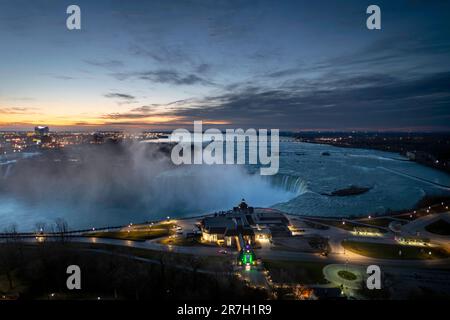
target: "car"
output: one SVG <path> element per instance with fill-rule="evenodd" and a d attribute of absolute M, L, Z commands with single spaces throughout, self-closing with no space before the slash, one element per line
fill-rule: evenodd
<path fill-rule="evenodd" d="M 222 249 L 218 251 L 220 252 L 218 253 L 224 254 L 228 254 L 228 251 L 223 249 Z"/>

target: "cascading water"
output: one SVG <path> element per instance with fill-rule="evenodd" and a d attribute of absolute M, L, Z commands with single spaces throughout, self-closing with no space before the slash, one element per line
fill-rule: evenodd
<path fill-rule="evenodd" d="M 291 192 L 298 195 L 304 194 L 307 190 L 307 183 L 300 177 L 291 175 L 283 174 L 278 174 L 274 176 L 270 176 L 266 177 L 272 185 L 277 188 Z"/>
<path fill-rule="evenodd" d="M 202 209 L 199 204 L 204 208 L 213 208 L 228 209 L 235 205 L 236 199 L 245 198 L 255 206 L 270 206 L 282 202 L 288 201 L 299 194 L 304 188 L 301 179 L 294 181 L 294 179 L 285 178 L 285 187 L 279 186 L 257 174 L 250 174 L 241 168 L 236 167 L 193 166 L 189 168 L 182 168 L 174 169 L 163 172 L 154 178 L 153 184 L 158 186 L 154 192 L 158 199 L 163 198 L 163 194 L 173 194 L 177 197 L 170 197 L 171 201 L 177 201 L 177 206 L 196 211 Z"/>

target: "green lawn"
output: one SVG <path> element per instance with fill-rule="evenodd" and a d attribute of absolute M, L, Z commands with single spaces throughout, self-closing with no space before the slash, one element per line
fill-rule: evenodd
<path fill-rule="evenodd" d="M 364 256 L 383 259 L 404 259 L 408 260 L 415 259 L 432 259 L 449 258 L 450 256 L 446 251 L 440 248 L 431 248 L 415 246 L 397 245 L 383 244 L 366 242 L 344 241 L 342 244 L 345 249 Z M 399 255 L 399 251 L 401 251 L 401 255 Z M 431 255 L 428 253 L 431 252 Z"/>
<path fill-rule="evenodd" d="M 338 276 L 346 280 L 352 281 L 357 279 L 357 276 L 353 273 L 345 270 L 341 270 L 339 271 L 338 272 Z"/>
<path fill-rule="evenodd" d="M 195 237 L 187 238 L 183 237 L 185 236 L 177 236 L 179 237 L 169 238 L 167 237 L 157 241 L 159 242 L 159 243 L 167 245 L 184 246 L 203 246 L 205 245 L 200 242 L 200 237 L 193 238 Z"/>
<path fill-rule="evenodd" d="M 321 219 L 314 219 L 314 220 L 323 224 L 324 224 L 339 228 L 349 231 L 353 231 L 355 227 L 360 228 L 365 228 L 366 226 L 357 223 L 358 221 L 353 222 L 346 220 L 344 224 L 342 220 Z M 385 233 L 387 231 L 386 230 L 378 228 L 375 227 L 375 223 L 373 228 L 377 231 L 381 233 Z M 366 221 L 361 221 L 362 223 L 366 223 Z"/>
<path fill-rule="evenodd" d="M 352 231 L 353 231 L 353 227 L 356 226 L 346 221 L 344 225 L 341 220 L 337 220 L 321 219 L 309 219 L 309 220 L 331 226 L 340 228 L 345 230 Z"/>
<path fill-rule="evenodd" d="M 173 228 L 174 224 L 168 223 L 162 223 L 149 227 L 147 226 L 143 227 L 129 228 L 131 229 L 124 228 L 118 231 L 113 231 L 101 232 L 103 231 L 85 233 L 85 236 L 92 237 L 117 239 L 139 241 L 143 241 L 168 236 L 173 233 Z"/>
<path fill-rule="evenodd" d="M 324 278 L 322 270 L 327 264 L 323 263 L 309 262 L 303 262 L 279 260 L 263 260 L 264 265 L 269 272 L 274 282 L 283 283 L 290 283 L 292 282 L 304 284 L 324 284 L 328 281 Z"/>
<path fill-rule="evenodd" d="M 388 218 L 374 218 L 370 219 L 366 218 L 364 219 L 360 219 L 355 221 L 358 222 L 360 222 L 366 224 L 382 227 L 388 227 L 391 222 L 395 220 L 393 220 Z"/>
<path fill-rule="evenodd" d="M 446 236 L 450 235 L 450 223 L 442 219 L 440 219 L 426 226 L 425 229 L 429 232 L 440 235 L 444 235 Z"/>

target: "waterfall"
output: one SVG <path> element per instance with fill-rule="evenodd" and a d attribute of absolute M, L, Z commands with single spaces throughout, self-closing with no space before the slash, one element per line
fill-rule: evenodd
<path fill-rule="evenodd" d="M 267 176 L 267 178 L 272 185 L 278 188 L 300 195 L 306 192 L 307 192 L 307 184 L 301 177 L 283 174 L 278 174 L 274 176 Z"/>

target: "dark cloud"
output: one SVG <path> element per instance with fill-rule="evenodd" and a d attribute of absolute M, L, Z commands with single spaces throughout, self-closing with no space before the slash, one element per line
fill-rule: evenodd
<path fill-rule="evenodd" d="M 139 72 L 119 73 L 114 73 L 113 75 L 116 79 L 120 80 L 124 80 L 132 78 L 149 81 L 155 83 L 159 83 L 177 85 L 192 85 L 196 84 L 207 85 L 213 85 L 213 83 L 195 74 L 185 74 L 179 71 L 164 69 L 160 69 L 162 70 Z"/>
<path fill-rule="evenodd" d="M 170 64 L 184 62 L 191 62 L 191 57 L 183 50 L 180 47 L 171 45 L 171 47 L 165 44 L 161 43 L 156 46 L 152 46 L 150 50 L 138 44 L 131 45 L 130 49 L 131 53 L 138 56 L 150 58 L 157 62 L 161 64 Z"/>
<path fill-rule="evenodd" d="M 165 104 L 153 104 L 145 105 L 131 109 L 127 112 L 121 113 L 112 113 L 104 115 L 102 118 L 107 119 L 140 119 L 149 117 L 153 115 L 161 115 L 165 112 L 171 112 L 171 110 L 176 110 L 184 107 L 189 103 L 195 103 L 196 100 L 192 99 L 186 99 L 182 100 L 173 101 Z"/>
<path fill-rule="evenodd" d="M 101 67 L 107 69 L 113 69 L 121 67 L 125 66 L 124 65 L 124 63 L 122 61 L 118 60 L 107 60 L 103 61 L 95 60 L 84 60 L 85 63 L 90 65 L 92 66 Z"/>
<path fill-rule="evenodd" d="M 295 128 L 414 127 L 448 126 L 448 73 L 436 73 L 450 69 L 449 18 L 449 3 L 443 1 L 409 4 L 397 4 L 392 1 L 379 0 L 383 13 L 382 31 L 368 31 L 365 26 L 365 8 L 359 1 L 353 0 L 338 5 L 334 2 L 283 1 L 279 2 L 230 0 L 144 1 L 138 3 L 113 1 L 101 11 L 92 1 L 82 0 L 80 5 L 91 15 L 87 27 L 95 32 L 80 31 L 67 38 L 67 29 L 54 27 L 63 23 L 58 6 L 47 1 L 31 4 L 18 0 L 21 5 L 5 5 L 0 15 L 0 30 L 5 30 L 4 61 L 20 53 L 21 58 L 42 61 L 42 70 L 54 70 L 39 74 L 38 65 L 21 69 L 22 59 L 11 60 L 12 80 L 11 85 L 23 83 L 28 94 L 34 95 L 32 90 L 42 90 L 37 97 L 52 97 L 52 85 L 44 82 L 37 89 L 27 82 L 29 72 L 60 80 L 72 80 L 61 84 L 78 88 L 91 100 L 92 85 L 102 94 L 120 104 L 131 104 L 124 112 L 104 115 L 106 121 L 135 120 L 158 115 L 171 115 L 187 123 L 195 119 L 224 120 L 238 126 Z M 154 94 L 159 97 L 173 96 L 184 98 L 188 95 L 199 94 L 194 98 L 163 104 L 153 104 L 139 100 Z M 113 84 L 105 88 L 98 80 L 105 76 L 114 76 Z M 127 94 L 131 84 L 139 97 Z M 43 105 L 47 102 L 39 99 L 35 102 Z M 96 116 L 86 112 L 86 118 Z"/>
<path fill-rule="evenodd" d="M 133 113 L 129 112 L 131 113 L 111 113 L 103 116 L 102 118 L 107 119 L 139 119 L 148 118 L 149 116 L 150 115 L 144 112 L 138 113 Z"/>
<path fill-rule="evenodd" d="M 61 80 L 74 80 L 78 78 L 70 76 L 64 75 L 52 75 L 53 78 Z"/>
<path fill-rule="evenodd" d="M 278 78 L 283 77 L 290 76 L 298 74 L 301 70 L 302 69 L 296 68 L 289 68 L 291 69 L 287 69 L 276 71 L 277 72 L 272 72 L 266 75 L 266 77 L 273 78 Z"/>
<path fill-rule="evenodd" d="M 126 100 L 130 101 L 135 99 L 135 96 L 129 94 L 119 93 L 110 93 L 103 95 L 108 98 L 113 98 Z"/>
<path fill-rule="evenodd" d="M 448 120 L 450 116 L 450 72 L 444 72 L 403 79 L 377 74 L 369 75 L 357 75 L 343 79 L 329 79 L 327 86 L 332 89 L 305 90 L 301 86 L 285 89 L 243 88 L 239 91 L 200 100 L 186 108 L 181 104 L 171 111 L 170 115 L 179 118 L 185 123 L 195 120 L 210 120 L 231 122 L 233 126 L 278 128 L 283 129 L 311 129 L 316 128 L 343 129 L 364 128 L 369 129 L 386 128 L 390 129 L 428 127 L 436 126 L 450 128 Z M 134 112 L 121 114 L 114 114 L 113 119 L 135 119 L 148 117 L 150 109 L 140 110 Z"/>
<path fill-rule="evenodd" d="M 147 105 L 131 109 L 130 111 L 133 112 L 144 113 L 148 113 L 155 110 L 159 105 L 155 104 L 151 105 Z"/>
<path fill-rule="evenodd" d="M 383 70 L 390 70 L 390 74 L 406 74 L 423 70 L 430 73 L 430 65 L 434 65 L 439 57 L 447 57 L 450 53 L 450 42 L 447 40 L 437 39 L 432 36 L 417 36 L 401 34 L 380 39 L 352 53 L 330 58 L 314 64 L 310 64 L 310 66 L 302 70 L 306 72 L 326 72 L 332 70 Z"/>
<path fill-rule="evenodd" d="M 203 63 L 199 65 L 195 68 L 198 73 L 203 74 L 208 73 L 211 69 L 211 65 L 206 63 Z"/>
<path fill-rule="evenodd" d="M 149 80 L 153 82 L 164 83 L 168 83 L 178 85 L 183 85 L 204 84 L 208 84 L 208 82 L 200 77 L 194 74 L 190 74 L 184 75 L 176 71 L 170 70 L 157 70 L 159 71 L 154 71 L 142 73 L 139 76 L 139 78 L 145 80 Z"/>

